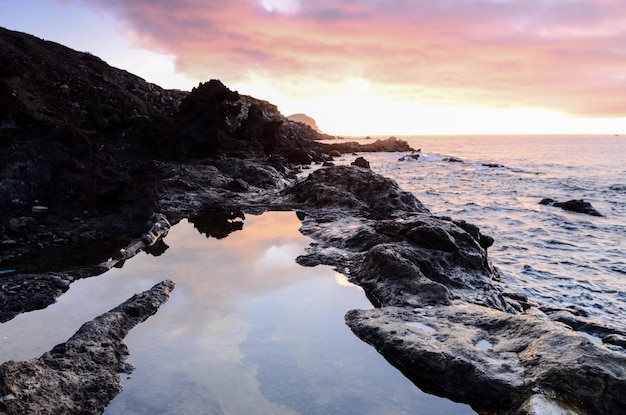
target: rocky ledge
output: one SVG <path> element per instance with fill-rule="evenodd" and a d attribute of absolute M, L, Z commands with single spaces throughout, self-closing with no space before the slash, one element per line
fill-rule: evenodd
<path fill-rule="evenodd" d="M 9 361 L 0 365 L 0 411 L 5 414 L 99 414 L 122 389 L 120 372 L 130 373 L 133 367 L 124 361 L 129 351 L 122 341 L 133 327 L 155 313 L 161 305 L 167 301 L 176 284 L 166 279 L 149 290 L 134 296 L 117 307 L 85 324 L 66 342 L 58 345 L 38 358 L 25 361 Z"/>

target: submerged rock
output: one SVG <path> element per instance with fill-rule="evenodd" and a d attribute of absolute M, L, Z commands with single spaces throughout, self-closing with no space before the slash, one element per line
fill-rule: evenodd
<path fill-rule="evenodd" d="M 590 203 L 583 200 L 571 200 L 564 202 L 557 202 L 550 198 L 544 198 L 538 203 L 544 205 L 549 205 L 562 208 L 564 210 L 573 212 L 586 214 L 599 217 L 604 216 L 594 208 Z"/>
<path fill-rule="evenodd" d="M 58 345 L 38 358 L 25 361 L 9 361 L 0 365 L 0 412 L 8 415 L 44 413 L 53 414 L 100 414 L 108 404 L 122 389 L 120 372 L 128 373 L 132 372 L 132 366 L 125 361 L 129 353 L 127 347 L 122 341 L 133 327 L 155 313 L 162 304 L 166 302 L 175 286 L 174 282 L 167 280 L 156 285 L 149 290 L 134 296 L 117 307 L 85 324 L 66 342 Z"/>

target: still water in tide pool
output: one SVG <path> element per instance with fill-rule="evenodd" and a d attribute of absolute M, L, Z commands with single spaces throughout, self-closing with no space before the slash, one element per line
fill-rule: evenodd
<path fill-rule="evenodd" d="M 164 242 L 170 247 L 158 257 L 141 254 L 127 262 L 122 269 L 114 269 L 100 276 L 76 282 L 58 302 L 45 310 L 24 314 L 0 326 L 2 360 L 34 358 L 67 339 L 86 321 L 114 307 L 137 292 L 145 290 L 163 279 L 173 279 L 178 284 L 169 301 L 155 314 L 132 330 L 125 341 L 131 352 L 128 361 L 137 367 L 130 376 L 123 375 L 124 390 L 109 404 L 105 414 L 459 414 L 474 414 L 471 408 L 422 392 L 368 345 L 360 341 L 344 323 L 343 316 L 350 308 L 371 309 L 362 290 L 348 283 L 344 276 L 325 266 L 307 268 L 294 263 L 311 241 L 298 232 L 299 222 L 294 212 L 270 212 L 245 218 L 243 229 L 219 240 L 200 233 L 186 220 L 173 227 Z"/>

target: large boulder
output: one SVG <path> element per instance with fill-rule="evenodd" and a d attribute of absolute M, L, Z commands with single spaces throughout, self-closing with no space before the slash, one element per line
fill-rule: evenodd
<path fill-rule="evenodd" d="M 360 212 L 372 217 L 383 218 L 388 218 L 399 212 L 424 213 L 429 212 L 411 193 L 401 190 L 395 181 L 384 177 L 369 170 L 351 166 L 333 166 L 314 171 L 303 181 L 285 190 L 285 194 L 289 196 L 293 202 L 300 203 L 319 208 L 328 207 L 339 207 Z"/>
<path fill-rule="evenodd" d="M 380 221 L 374 225 L 375 234 L 385 236 L 369 238 L 379 243 L 366 250 L 359 265 L 355 266 L 350 279 L 363 287 L 379 306 L 400 306 L 445 305 L 455 298 L 509 312 L 516 312 L 521 310 L 520 306 L 504 298 L 499 283 L 499 276 L 488 260 L 486 249 L 482 248 L 476 238 L 450 220 L 423 214 L 405 218 L 401 221 Z"/>

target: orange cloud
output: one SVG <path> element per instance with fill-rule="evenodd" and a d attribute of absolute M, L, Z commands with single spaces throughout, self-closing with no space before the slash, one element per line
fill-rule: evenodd
<path fill-rule="evenodd" d="M 199 79 L 219 78 L 227 84 L 244 82 L 252 76 L 265 79 L 284 91 L 307 94 L 307 86 L 317 85 L 316 93 L 331 93 L 336 86 L 350 77 L 367 80 L 371 90 L 390 99 L 416 100 L 426 105 L 451 106 L 543 108 L 576 115 L 606 117 L 626 117 L 626 2 L 610 0 L 371 0 L 247 0 L 232 2 L 199 0 L 171 1 L 133 0 L 94 0 L 84 4 L 99 4 L 119 17 L 138 45 L 175 55 L 178 70 Z"/>

